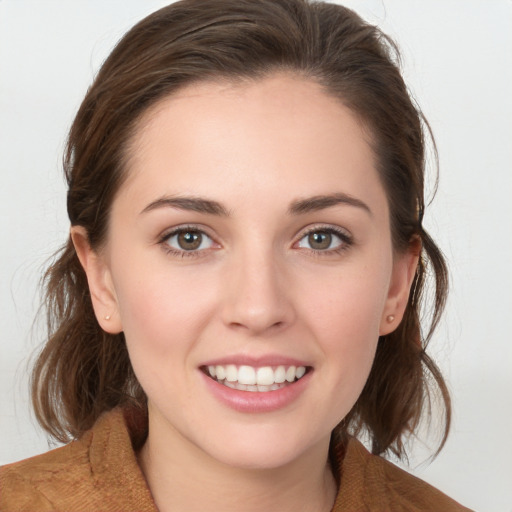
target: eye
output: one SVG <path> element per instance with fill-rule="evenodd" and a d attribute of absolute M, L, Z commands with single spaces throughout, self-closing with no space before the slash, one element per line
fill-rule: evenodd
<path fill-rule="evenodd" d="M 299 247 L 321 252 L 338 251 L 346 248 L 351 245 L 352 241 L 350 235 L 332 228 L 318 228 L 309 231 L 298 241 L 297 246 Z"/>
<path fill-rule="evenodd" d="M 171 250 L 178 252 L 188 252 L 199 251 L 212 248 L 214 244 L 213 240 L 203 232 L 197 229 L 189 228 L 180 228 L 165 236 L 165 238 L 161 241 L 166 244 Z"/>

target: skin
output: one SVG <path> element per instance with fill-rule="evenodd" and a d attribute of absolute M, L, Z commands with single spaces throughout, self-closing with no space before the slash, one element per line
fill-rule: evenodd
<path fill-rule="evenodd" d="M 246 83 L 205 83 L 191 86 L 160 102 L 145 114 L 133 139 L 127 178 L 113 202 L 106 244 L 99 253 L 90 249 L 83 228 L 71 228 L 79 259 L 86 270 L 98 321 L 108 333 L 124 331 L 132 365 L 149 401 L 149 437 L 140 454 L 140 464 L 160 510 L 330 510 L 337 490 L 327 462 L 330 432 L 355 404 L 369 374 L 379 336 L 394 330 L 402 318 L 417 262 L 417 250 L 396 254 L 392 248 L 387 198 L 375 168 L 369 136 L 353 113 L 311 81 L 285 74 Z M 234 410 L 211 395 L 200 367 L 208 361 L 230 357 L 270 357 L 296 357 L 310 368 L 307 384 L 294 401 L 270 412 L 247 413 Z M 163 239 L 178 226 L 204 231 L 202 248 L 184 253 L 174 238 Z M 220 204 L 223 214 L 192 211 L 160 200 L 180 197 L 206 198 Z M 291 214 L 293 205 L 308 198 L 335 194 L 357 200 Z M 330 229 L 341 230 L 342 237 L 333 234 L 328 249 L 313 248 L 307 233 L 312 229 L 325 234 Z"/>

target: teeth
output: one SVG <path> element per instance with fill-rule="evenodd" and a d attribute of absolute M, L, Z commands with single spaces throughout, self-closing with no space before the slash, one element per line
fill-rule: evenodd
<path fill-rule="evenodd" d="M 225 368 L 222 366 L 219 365 L 215 367 L 216 378 L 219 380 L 224 380 L 226 376 L 225 373 Z"/>
<path fill-rule="evenodd" d="M 289 382 L 293 382 L 295 379 L 296 366 L 292 366 L 288 368 L 286 372 L 286 380 Z"/>
<path fill-rule="evenodd" d="M 254 385 L 257 383 L 256 378 L 256 373 L 255 369 L 249 366 L 240 366 L 238 373 L 238 377 L 237 379 L 240 384 L 250 385 Z"/>
<path fill-rule="evenodd" d="M 291 383 L 303 377 L 306 372 L 306 367 L 302 366 L 292 366 L 286 367 L 282 365 L 274 368 L 269 366 L 256 368 L 246 365 L 238 366 L 231 364 L 226 366 L 220 365 L 212 366 L 208 366 L 208 372 L 211 377 L 231 388 L 236 389 L 250 391 L 270 391 L 281 388 L 283 383 Z"/>
<path fill-rule="evenodd" d="M 275 383 L 283 383 L 286 379 L 286 369 L 283 367 L 285 366 L 280 366 L 276 369 L 275 374 Z"/>
<path fill-rule="evenodd" d="M 263 367 L 257 369 L 256 376 L 257 384 L 260 385 L 269 386 L 275 382 L 274 373 L 271 367 Z"/>
<path fill-rule="evenodd" d="M 237 369 L 235 365 L 228 365 L 226 368 L 226 380 L 230 382 L 236 382 L 238 379 L 238 374 Z"/>

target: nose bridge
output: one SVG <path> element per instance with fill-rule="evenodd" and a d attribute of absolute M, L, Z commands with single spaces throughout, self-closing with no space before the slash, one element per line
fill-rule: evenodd
<path fill-rule="evenodd" d="M 293 318 L 293 306 L 286 293 L 286 275 L 270 244 L 266 245 L 260 244 L 257 248 L 251 244 L 234 254 L 230 266 L 224 308 L 224 321 L 231 326 L 242 327 L 255 334 L 261 333 L 271 328 L 283 327 L 291 322 Z"/>

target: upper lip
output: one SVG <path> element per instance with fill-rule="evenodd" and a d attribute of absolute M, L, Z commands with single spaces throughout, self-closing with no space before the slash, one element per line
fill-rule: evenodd
<path fill-rule="evenodd" d="M 231 364 L 233 365 L 240 366 L 244 365 L 254 367 L 256 368 L 270 366 L 312 366 L 307 362 L 293 357 L 283 356 L 285 355 L 272 354 L 257 356 L 241 355 L 231 355 L 217 358 L 206 361 L 199 366 L 215 366 L 219 365 L 223 366 Z"/>

